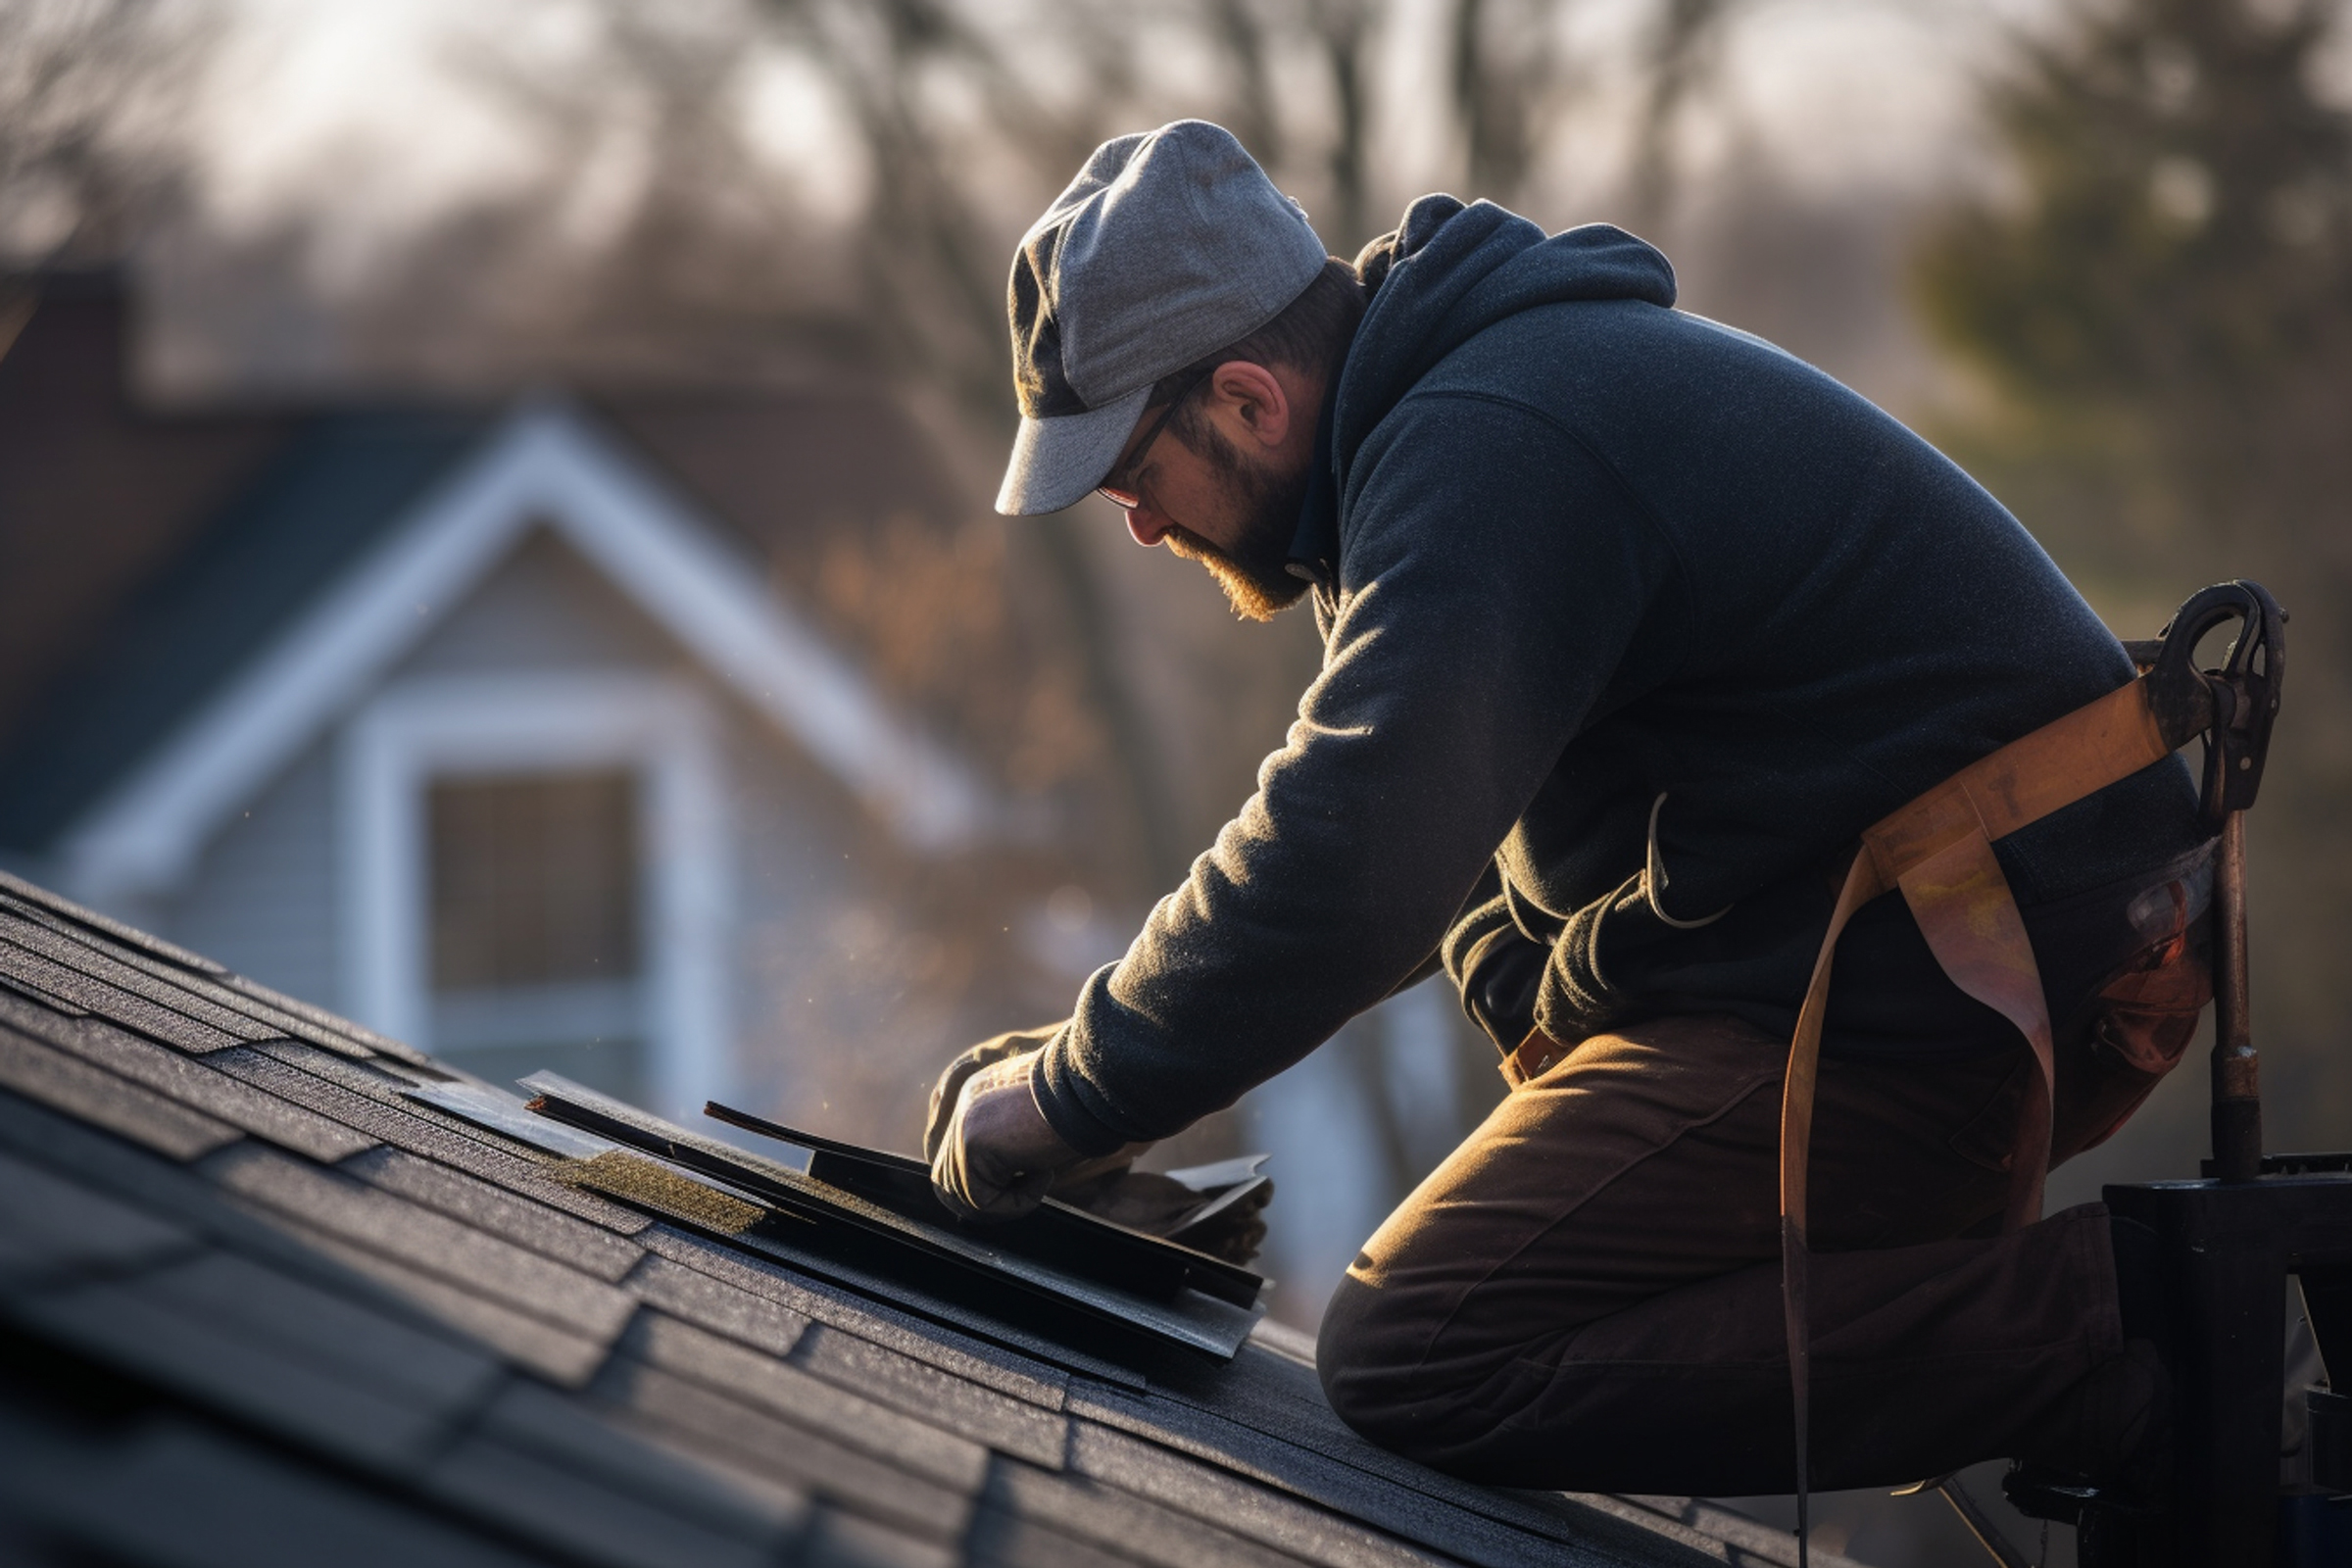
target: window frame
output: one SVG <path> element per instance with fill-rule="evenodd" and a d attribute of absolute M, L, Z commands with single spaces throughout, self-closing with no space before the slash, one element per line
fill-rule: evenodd
<path fill-rule="evenodd" d="M 683 680 L 634 673 L 595 672 L 416 676 L 384 688 L 354 714 L 338 745 L 338 899 L 345 1007 L 367 1025 L 430 1052 L 432 1020 L 427 797 L 435 780 L 622 768 L 636 776 L 646 1081 L 657 1110 L 682 1116 L 732 1092 L 728 830 L 716 716 L 702 691 Z"/>

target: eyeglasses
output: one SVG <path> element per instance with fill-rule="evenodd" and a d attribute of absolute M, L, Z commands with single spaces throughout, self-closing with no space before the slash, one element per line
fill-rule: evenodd
<path fill-rule="evenodd" d="M 1138 471 L 1152 447 L 1183 402 L 1208 375 L 1214 367 L 1195 371 L 1168 403 L 1124 466 L 1130 472 Z M 1117 486 L 1106 481 L 1095 489 L 1097 493 L 1123 511 L 1132 512 L 1144 506 L 1140 488 L 1133 489 Z"/>

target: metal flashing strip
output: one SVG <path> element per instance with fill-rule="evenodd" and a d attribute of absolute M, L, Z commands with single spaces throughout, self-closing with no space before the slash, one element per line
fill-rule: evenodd
<path fill-rule="evenodd" d="M 1261 1275 L 1177 1243 L 1113 1223 L 1079 1208 L 1050 1199 L 1028 1216 L 988 1226 L 984 1233 L 999 1246 L 1102 1283 L 1164 1299 L 1187 1288 L 1245 1308 L 1255 1304 L 1266 1284 Z M 807 1175 L 874 1201 L 903 1216 L 950 1228 L 962 1228 L 934 1196 L 927 1164 L 911 1156 L 867 1149 L 808 1133 L 712 1102 L 705 1106 L 707 1116 L 811 1152 Z M 1222 1207 L 1222 1198 L 1186 1217 L 1195 1224 L 1205 1209 Z"/>
<path fill-rule="evenodd" d="M 530 1113 L 522 1100 L 490 1087 L 462 1080 L 402 1088 L 401 1096 L 431 1105 L 477 1126 L 506 1135 L 549 1152 L 572 1158 L 589 1158 L 617 1147 L 613 1142 Z"/>
<path fill-rule="evenodd" d="M 1166 1171 L 1166 1177 L 1204 1195 L 1204 1202 L 1188 1214 L 1168 1234 L 1168 1240 L 1189 1247 L 1188 1238 L 1201 1234 L 1212 1221 L 1272 1185 L 1262 1169 L 1270 1156 L 1261 1152 L 1208 1164 Z"/>
<path fill-rule="evenodd" d="M 713 1179 L 788 1214 L 838 1222 L 870 1239 L 880 1239 L 930 1262 L 956 1265 L 1152 1340 L 1230 1361 L 1263 1312 L 1263 1304 L 1239 1305 L 1180 1283 L 1164 1300 L 1079 1274 L 1064 1266 L 992 1246 L 960 1228 L 908 1216 L 865 1196 L 686 1129 L 545 1071 L 520 1082 L 533 1095 L 530 1110 Z M 1183 1249 L 1168 1249 L 1181 1257 L 1193 1256 Z"/>

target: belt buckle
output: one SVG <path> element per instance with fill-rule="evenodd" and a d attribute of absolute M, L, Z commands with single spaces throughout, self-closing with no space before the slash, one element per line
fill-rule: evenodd
<path fill-rule="evenodd" d="M 1569 1049 L 1538 1028 L 1534 1030 L 1502 1060 L 1499 1070 L 1513 1091 L 1536 1079 L 1565 1058 Z"/>

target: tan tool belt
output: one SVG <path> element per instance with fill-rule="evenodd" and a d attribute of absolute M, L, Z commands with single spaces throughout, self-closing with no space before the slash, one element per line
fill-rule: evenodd
<path fill-rule="evenodd" d="M 1993 842 L 2138 771 L 2172 753 L 2139 679 L 1986 756 L 1866 829 L 1846 870 L 1798 1018 L 1785 1094 L 1783 1186 L 1784 1209 L 1803 1225 L 1804 1164 L 1828 984 L 1837 944 L 1852 913 L 1872 899 L 1899 887 L 1940 966 L 1960 989 L 1999 1011 L 2023 1032 L 2041 1065 L 2044 1088 L 2040 1157 L 2046 1165 L 2048 1089 L 2052 1059 L 2051 1031 L 2038 972 L 2013 895 L 1989 847 Z M 1538 1029 L 1504 1059 L 1503 1073 L 1516 1089 L 1566 1057 L 1570 1048 Z M 2021 1159 L 2014 1164 L 2010 1223 L 2026 1223 L 2038 1212 L 2040 1174 L 2032 1168 L 2033 1127 L 2021 1128 Z"/>
<path fill-rule="evenodd" d="M 1836 947 L 1852 914 L 1872 899 L 1898 888 L 1942 970 L 1962 991 L 1999 1011 L 2025 1036 L 2036 1062 L 2038 1094 L 2030 1093 L 2017 1125 L 2004 1225 L 2011 1230 L 2039 1218 L 2052 1125 L 2054 1047 L 2044 991 L 2023 918 L 1991 846 L 1995 841 L 2161 760 L 2176 749 L 2160 722 L 2154 686 L 2145 676 L 1983 758 L 1865 830 L 1844 875 L 1798 1017 L 1785 1082 L 1780 1145 L 1785 1308 L 1800 1445 L 1800 1478 L 1809 1402 L 1807 1168 L 1823 1022 Z M 1504 1074 L 1516 1090 L 1567 1056 L 1570 1048 L 1537 1030 L 1505 1058 Z"/>

